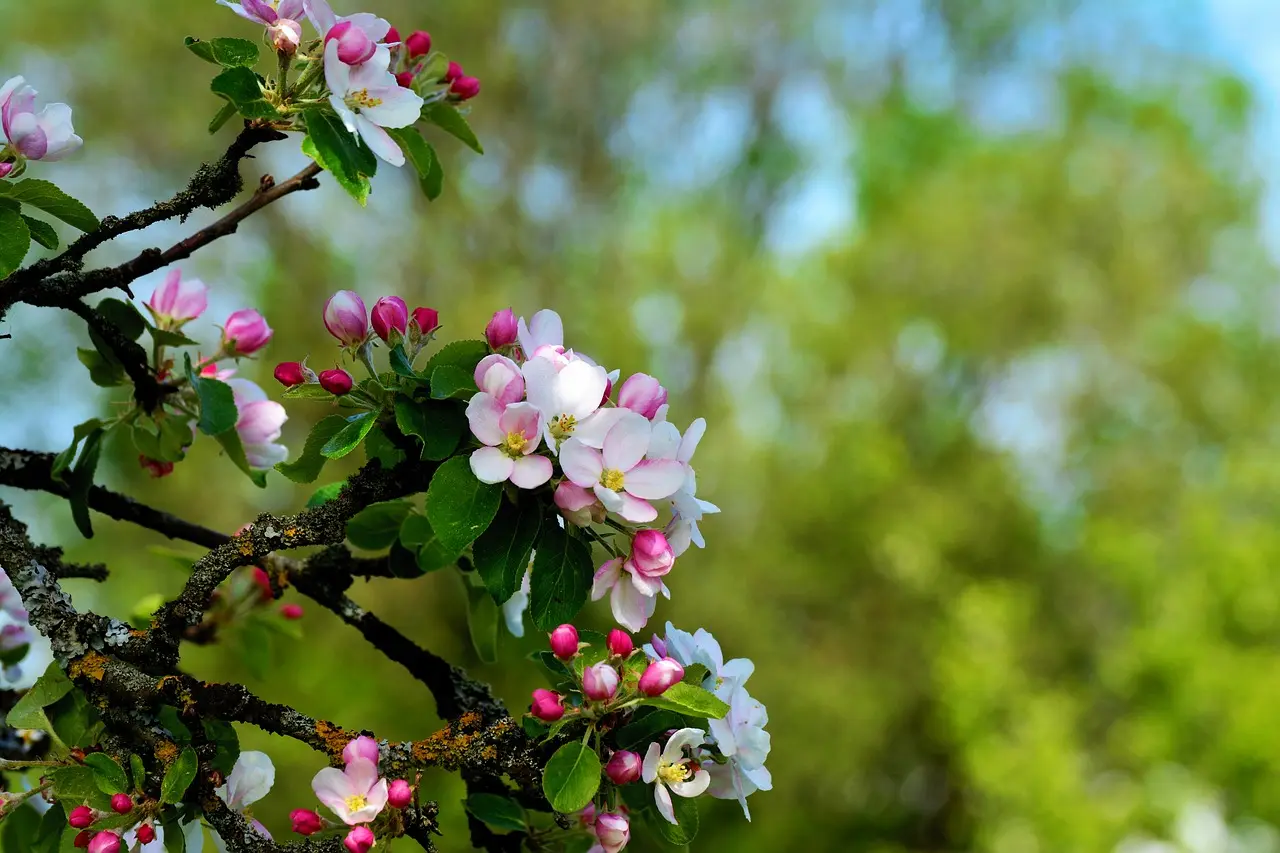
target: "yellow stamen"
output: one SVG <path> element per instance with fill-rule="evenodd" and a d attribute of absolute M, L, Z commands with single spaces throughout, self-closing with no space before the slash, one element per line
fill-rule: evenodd
<path fill-rule="evenodd" d="M 682 782 L 686 780 L 688 776 L 688 769 L 683 763 L 671 764 L 664 764 L 660 765 L 657 771 L 657 775 L 662 782 L 668 785 Z"/>
<path fill-rule="evenodd" d="M 514 459 L 519 458 L 523 455 L 524 448 L 528 445 L 528 441 L 520 432 L 509 432 L 500 448 L 505 454 Z"/>
<path fill-rule="evenodd" d="M 613 469 L 605 469 L 601 472 L 600 482 L 605 488 L 615 492 L 622 491 L 624 484 L 624 476 L 623 472 Z"/>
<path fill-rule="evenodd" d="M 376 107 L 382 104 L 382 99 L 371 97 L 367 88 L 357 91 L 349 92 L 346 98 L 346 102 L 353 108 L 364 108 L 364 109 Z"/>
<path fill-rule="evenodd" d="M 576 427 L 576 417 L 568 414 L 563 414 L 552 419 L 550 423 L 550 430 L 552 435 L 558 442 L 566 439 L 572 435 Z"/>
<path fill-rule="evenodd" d="M 354 813 L 365 807 L 367 803 L 366 796 L 357 794 L 345 798 L 346 805 L 349 811 Z"/>

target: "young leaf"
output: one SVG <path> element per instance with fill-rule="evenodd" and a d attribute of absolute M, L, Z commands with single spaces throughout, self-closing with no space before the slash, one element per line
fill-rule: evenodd
<path fill-rule="evenodd" d="M 187 36 L 183 43 L 192 53 L 208 62 L 228 67 L 251 67 L 258 61 L 259 53 L 257 45 L 250 40 L 235 38 L 217 38 L 207 41 Z"/>
<path fill-rule="evenodd" d="M 308 500 L 306 506 L 308 508 L 313 508 L 337 497 L 346 483 L 346 480 L 333 483 L 327 484 L 316 490 Z"/>
<path fill-rule="evenodd" d="M 212 768 L 222 773 L 224 777 L 230 774 L 240 753 L 240 747 L 237 734 L 232 724 L 219 720 L 209 719 L 204 721 L 203 725 L 207 739 L 216 745 L 216 751 L 214 759 L 209 763 Z"/>
<path fill-rule="evenodd" d="M 421 382 L 424 378 L 414 370 L 407 357 L 403 348 L 403 344 L 398 344 L 389 351 L 389 361 L 394 373 L 399 376 Z"/>
<path fill-rule="evenodd" d="M 497 661 L 497 637 L 500 612 L 498 607 L 483 587 L 478 587 L 464 579 L 468 597 L 468 628 L 470 637 L 478 657 L 483 663 L 493 663 Z"/>
<path fill-rule="evenodd" d="M 260 77 L 247 67 L 231 67 L 224 70 L 212 80 L 210 87 L 211 91 L 235 105 L 240 114 L 247 119 L 277 119 L 281 117 L 276 108 L 265 99 Z"/>
<path fill-rule="evenodd" d="M 78 529 L 85 538 L 92 538 L 93 534 L 88 505 L 88 494 L 93 484 L 93 480 L 100 457 L 102 440 L 106 433 L 105 429 L 96 429 L 86 437 L 80 453 L 74 465 L 64 478 L 69 488 L 68 499 L 73 519 Z"/>
<path fill-rule="evenodd" d="M 469 399 L 477 393 L 477 387 L 472 373 L 453 365 L 445 364 L 436 367 L 431 375 L 431 397 L 438 400 L 451 399 Z"/>
<path fill-rule="evenodd" d="M 0 277 L 6 277 L 20 266 L 30 247 L 31 239 L 29 228 L 16 205 L 0 203 Z"/>
<path fill-rule="evenodd" d="M 346 425 L 329 439 L 321 448 L 321 454 L 325 457 L 331 459 L 341 458 L 349 454 L 359 446 L 376 423 L 378 412 L 365 411 L 346 419 Z"/>
<path fill-rule="evenodd" d="M 41 220 L 23 215 L 22 219 L 27 225 L 31 238 L 45 248 L 53 250 L 58 249 L 59 241 L 55 228 Z"/>
<path fill-rule="evenodd" d="M 93 769 L 87 766 L 72 765 L 52 769 L 46 774 L 53 784 L 53 794 L 58 801 L 77 805 L 86 804 L 94 808 L 110 813 L 110 797 L 99 789 Z"/>
<path fill-rule="evenodd" d="M 135 790 L 143 790 L 146 779 L 145 767 L 140 756 L 136 754 L 131 754 L 129 760 L 132 785 Z"/>
<path fill-rule="evenodd" d="M 53 730 L 44 710 L 72 691 L 73 686 L 56 662 L 51 662 L 43 673 L 32 686 L 15 704 L 7 714 L 6 723 L 11 728 L 37 729 L 48 732 Z"/>
<path fill-rule="evenodd" d="M 411 506 L 407 501 L 397 500 L 372 504 L 359 512 L 347 523 L 346 538 L 359 549 L 375 551 L 387 548 L 399 537 L 402 525 L 410 514 Z"/>
<path fill-rule="evenodd" d="M 473 375 L 476 367 L 481 360 L 490 353 L 487 343 L 482 340 L 463 340 L 448 344 L 435 354 L 428 362 L 421 373 L 426 376 L 431 376 L 438 367 L 445 365 L 454 366 L 469 375 Z"/>
<path fill-rule="evenodd" d="M 369 178 L 375 174 L 377 165 L 376 158 L 364 143 L 348 131 L 336 115 L 324 110 L 306 110 L 305 117 L 308 134 L 302 145 L 303 152 L 323 168 L 333 174 L 336 181 L 363 207 L 366 203 L 370 188 Z"/>
<path fill-rule="evenodd" d="M 642 704 L 698 718 L 721 719 L 729 712 L 729 706 L 713 694 L 701 687 L 684 682 L 680 682 L 673 685 L 660 696 L 643 699 Z"/>
<path fill-rule="evenodd" d="M 108 795 L 126 792 L 128 788 L 128 781 L 124 768 L 106 753 L 99 752 L 86 755 L 83 762 L 93 769 L 95 782 L 100 790 Z"/>
<path fill-rule="evenodd" d="M 420 513 L 412 512 L 405 518 L 400 531 L 400 544 L 416 553 L 413 573 L 406 576 L 415 576 L 456 564 L 462 549 L 452 549 L 445 546 L 440 542 L 428 519 Z"/>
<path fill-rule="evenodd" d="M 512 799 L 495 794 L 477 793 L 468 797 L 464 804 L 467 811 L 486 824 L 500 830 L 522 832 L 527 830 L 524 809 Z"/>
<path fill-rule="evenodd" d="M 586 602 L 594 574 L 589 549 L 580 540 L 570 537 L 557 525 L 544 523 L 538 536 L 531 583 L 530 612 L 534 623 L 540 630 L 549 631 L 560 624 L 572 621 Z"/>
<path fill-rule="evenodd" d="M 400 394 L 395 400 L 395 412 L 398 428 L 407 435 L 418 437 L 423 443 L 421 458 L 425 460 L 438 461 L 448 458 L 453 452 L 467 429 L 466 415 L 457 404 L 437 401 L 416 401 Z"/>
<path fill-rule="evenodd" d="M 295 483 L 310 483 L 315 481 L 328 459 L 321 451 L 324 446 L 347 425 L 347 419 L 339 415 L 330 415 L 321 420 L 313 427 L 306 440 L 301 456 L 292 462 L 278 463 L 275 469 Z"/>
<path fill-rule="evenodd" d="M 541 525 L 541 510 L 535 501 L 523 501 L 517 504 L 504 501 L 491 525 L 474 543 L 473 552 L 474 565 L 495 603 L 500 605 L 508 601 L 520 586 Z"/>
<path fill-rule="evenodd" d="M 161 786 L 161 803 L 176 804 L 180 802 L 187 789 L 195 779 L 198 768 L 198 760 L 195 750 L 189 746 L 184 748 L 175 761 L 168 768 L 163 778 Z"/>
<path fill-rule="evenodd" d="M 498 509 L 502 491 L 499 485 L 481 483 L 471 471 L 468 458 L 456 456 L 439 466 L 431 480 L 426 496 L 426 515 L 444 547 L 460 550 L 473 542 L 491 523 Z"/>
<path fill-rule="evenodd" d="M 420 187 L 429 201 L 435 200 L 441 193 L 443 181 L 443 172 L 434 149 L 414 126 L 402 128 L 388 128 L 387 131 L 398 144 L 418 174 Z"/>
<path fill-rule="evenodd" d="M 484 154 L 482 146 L 466 120 L 457 109 L 446 103 L 439 101 L 424 106 L 421 118 L 433 123 L 471 148 L 479 154 Z"/>
<path fill-rule="evenodd" d="M 76 426 L 73 431 L 73 442 L 56 456 L 52 466 L 51 475 L 54 480 L 63 481 L 63 472 L 71 465 L 81 442 L 93 432 L 103 427 L 103 422 L 97 419 L 91 419 Z"/>
<path fill-rule="evenodd" d="M 600 785 L 601 765 L 596 752 L 579 742 L 575 741 L 562 745 L 547 763 L 543 776 L 543 791 L 554 811 L 567 814 L 578 811 L 591 802 Z"/>
<path fill-rule="evenodd" d="M 196 375 L 191 362 L 190 355 L 184 353 L 184 361 L 186 376 L 200 399 L 200 416 L 198 424 L 200 431 L 208 435 L 216 436 L 233 429 L 238 419 L 238 413 L 231 387 L 221 381 Z"/>
<path fill-rule="evenodd" d="M 31 850 L 32 842 L 39 834 L 42 824 L 42 816 L 29 802 L 11 810 L 0 824 L 0 843 L 5 851 L 15 851 L 15 853 L 27 853 Z"/>
<path fill-rule="evenodd" d="M 153 327 L 148 324 L 147 330 L 154 343 L 161 346 L 175 347 L 190 346 L 198 345 L 198 342 L 176 331 L 160 329 Z"/>
<path fill-rule="evenodd" d="M 0 195 L 41 210 L 82 231 L 88 232 L 99 228 L 99 222 L 96 216 L 82 203 L 68 195 L 51 182 L 37 179 L 27 179 L 14 182 L 0 182 Z M 0 228 L 1 235 L 6 229 Z"/>

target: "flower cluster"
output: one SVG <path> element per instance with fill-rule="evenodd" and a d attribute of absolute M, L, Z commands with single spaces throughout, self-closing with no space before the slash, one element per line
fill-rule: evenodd
<path fill-rule="evenodd" d="M 469 456 L 474 476 L 486 483 L 508 482 L 521 489 L 536 489 L 554 480 L 553 500 L 566 522 L 587 529 L 597 524 L 611 524 L 609 533 L 591 532 L 613 555 L 596 573 L 591 598 L 609 596 L 615 621 L 631 630 L 641 630 L 654 612 L 659 594 L 670 597 L 664 579 L 690 544 L 705 545 L 698 524 L 706 513 L 719 512 L 717 507 L 696 497 L 696 477 L 690 462 L 705 429 L 705 420 L 697 418 L 683 434 L 667 420 L 667 392 L 657 378 L 637 373 L 623 382 L 613 400 L 613 386 L 620 372 L 609 372 L 587 356 L 565 348 L 561 318 L 552 310 L 539 311 L 528 323 L 508 309 L 495 313 L 484 333 L 493 353 L 479 362 L 473 374 L 478 391 L 466 407 L 471 433 L 483 445 Z M 670 518 L 663 528 L 638 527 L 658 520 L 660 500 L 670 505 Z M 605 539 L 619 529 L 630 539 L 622 549 Z"/>
<path fill-rule="evenodd" d="M 70 106 L 60 103 L 49 104 L 39 111 L 35 110 L 36 91 L 19 75 L 0 85 L 0 129 L 3 133 L 0 149 L 0 179 L 17 177 L 22 174 L 28 160 L 57 161 L 81 148 L 82 139 L 74 133 Z"/>
<path fill-rule="evenodd" d="M 349 827 L 343 840 L 344 846 L 352 853 L 367 853 L 376 843 L 375 828 L 382 824 L 377 820 L 387 807 L 396 810 L 405 808 L 413 802 L 414 788 L 404 779 L 390 781 L 380 776 L 378 771 L 379 749 L 378 742 L 368 736 L 360 736 L 349 742 L 343 750 L 344 769 L 327 767 L 320 770 L 312 780 L 312 787 L 317 797 L 339 820 L 340 824 L 326 820 L 313 810 L 296 808 L 290 815 L 294 831 L 305 836 L 341 826 Z"/>

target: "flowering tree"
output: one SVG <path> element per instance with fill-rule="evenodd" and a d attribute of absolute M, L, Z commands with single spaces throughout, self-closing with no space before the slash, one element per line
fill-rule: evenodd
<path fill-rule="evenodd" d="M 463 112 L 481 86 L 418 31 L 406 38 L 372 13 L 337 16 L 323 0 L 217 1 L 262 30 L 277 60 L 271 75 L 258 74 L 259 41 L 238 38 L 186 39 L 188 51 L 218 67 L 210 89 L 224 101 L 210 131 L 239 117 L 244 127 L 220 159 L 199 169 L 185 190 L 142 211 L 101 219 L 47 180 L 24 174 L 81 146 L 65 104 L 36 108 L 37 93 L 19 76 L 0 87 L 0 318 L 16 304 L 66 309 L 85 321 L 92 346 L 79 352 L 93 384 L 131 390 L 129 401 L 77 427 L 69 447 L 56 455 L 0 447 L 0 484 L 65 497 L 78 530 L 90 537 L 95 511 L 202 547 L 181 593 L 131 625 L 75 608 L 58 583 L 66 577 L 108 578 L 107 567 L 69 564 L 59 548 L 36 545 L 9 508 L 0 502 L 0 656 L 11 674 L 21 667 L 36 632 L 49 640 L 55 660 L 26 693 L 9 696 L 1 772 L 26 790 L 4 795 L 0 835 L 6 851 L 57 852 L 66 834 L 92 852 L 195 853 L 209 837 L 223 851 L 365 850 L 403 835 L 432 850 L 438 806 L 418 796 L 420 773 L 433 766 L 462 774 L 472 845 L 486 850 L 621 850 L 635 826 L 678 846 L 697 835 L 700 795 L 739 800 L 769 788 L 767 714 L 746 690 L 751 661 L 726 660 L 712 635 L 667 627 L 639 649 L 632 639 L 654 616 L 676 562 L 691 545 L 705 546 L 698 523 L 718 508 L 698 498 L 691 461 L 707 425 L 697 418 L 683 432 L 668 420 L 667 392 L 651 375 L 620 376 L 566 345 L 561 317 L 549 309 L 521 319 L 510 309 L 497 311 L 479 338 L 437 346 L 438 314 L 388 294 L 368 308 L 353 290 L 334 293 L 317 313 L 339 345 L 343 367 L 314 372 L 303 358 L 274 368 L 286 402 L 331 407 L 294 458 L 279 441 L 288 410 L 236 370 L 272 340 L 269 322 L 251 307 L 230 314 L 208 356 L 182 329 L 207 309 L 207 287 L 172 265 L 228 235 L 254 213 L 329 176 L 363 206 L 379 163 L 413 169 L 428 199 L 440 195 L 443 177 L 428 134 L 442 130 L 481 152 Z M 258 698 L 240 684 L 202 682 L 177 668 L 181 643 L 215 643 L 247 625 L 290 632 L 302 608 L 273 605 L 288 586 L 332 611 L 430 689 L 446 728 L 400 744 Z M 353 603 L 345 594 L 357 577 L 416 578 L 451 566 L 461 573 L 470 591 L 470 635 L 482 659 L 493 659 L 499 622 L 521 637 L 528 617 L 549 639 L 540 659 L 551 688 L 535 690 L 528 713 L 514 718 L 489 688 Z M 132 441 L 141 465 L 158 478 L 170 474 L 201 434 L 217 441 L 228 460 L 261 486 L 271 470 L 298 483 L 316 482 L 328 461 L 362 450 L 368 461 L 350 478 L 323 488 L 293 516 L 262 515 L 230 536 L 94 485 L 95 471 L 104 441 Z M 161 221 L 232 203 L 243 189 L 238 167 L 254 148 L 296 135 L 312 164 L 283 182 L 264 175 L 247 200 L 167 250 L 151 249 L 118 266 L 87 270 L 83 259 L 94 247 Z M 300 803 L 289 817 L 300 841 L 274 840 L 250 809 L 274 784 L 275 768 L 266 753 L 240 750 L 234 722 L 295 739 L 321 753 L 312 786 L 318 803 Z M 583 606 L 606 597 L 617 628 L 602 636 L 571 625 Z M 60 240 L 46 214 L 85 233 L 60 252 L 19 269 L 33 242 L 57 251 Z M 135 300 L 132 283 L 166 267 L 168 274 L 145 302 L 85 298 L 114 289 Z M 357 557 L 345 542 L 384 556 Z"/>

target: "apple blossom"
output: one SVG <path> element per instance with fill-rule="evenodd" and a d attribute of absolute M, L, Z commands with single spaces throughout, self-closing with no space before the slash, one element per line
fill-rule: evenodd
<path fill-rule="evenodd" d="M 552 691 L 540 688 L 533 691 L 530 712 L 532 716 L 545 722 L 554 722 L 564 716 L 563 697 Z"/>
<path fill-rule="evenodd" d="M 742 657 L 725 662 L 721 647 L 712 634 L 701 628 L 692 634 L 675 628 L 671 622 L 667 622 L 665 638 L 654 637 L 654 642 L 643 648 L 650 658 L 671 657 L 685 666 L 700 664 L 707 668 L 708 674 L 701 685 L 727 702 L 729 693 L 746 682 L 754 670 L 754 662 Z M 714 724 L 711 733 L 715 734 Z"/>
<path fill-rule="evenodd" d="M 617 853 L 627 845 L 630 839 L 630 825 L 629 820 L 625 815 L 605 812 L 598 815 L 595 822 L 595 834 L 604 853 Z"/>
<path fill-rule="evenodd" d="M 604 369 L 572 354 L 568 355 L 542 348 L 540 355 L 529 358 L 522 367 L 529 402 L 541 410 L 545 423 L 544 431 L 549 448 L 555 449 L 563 440 L 575 437 L 596 448 L 601 446 L 605 435 L 621 410 L 599 409 L 609 377 Z"/>
<path fill-rule="evenodd" d="M 394 808 L 402 809 L 409 805 L 412 801 L 412 789 L 407 780 L 402 779 L 398 779 L 391 782 L 388 789 L 388 804 Z"/>
<path fill-rule="evenodd" d="M 685 728 L 677 731 L 668 739 L 665 749 L 655 742 L 650 744 L 643 764 L 642 775 L 643 782 L 655 784 L 654 793 L 655 803 L 661 816 L 672 824 L 678 824 L 674 814 L 671 793 L 687 798 L 697 797 L 707 789 L 710 783 L 710 776 L 706 770 L 691 764 L 691 760 L 685 753 L 686 749 L 697 749 L 704 741 L 704 731 L 694 728 Z"/>
<path fill-rule="evenodd" d="M 676 556 L 683 554 L 692 543 L 703 549 L 705 542 L 697 525 L 704 515 L 721 512 L 717 506 L 696 497 L 696 476 L 690 462 L 706 430 L 705 419 L 699 418 L 693 421 L 683 437 L 673 425 L 664 421 L 655 424 L 646 456 L 651 459 L 673 459 L 686 465 L 686 479 L 671 497 L 674 516 L 667 528 L 667 534 Z"/>
<path fill-rule="evenodd" d="M 378 337 L 392 345 L 396 344 L 407 332 L 408 324 L 408 309 L 404 300 L 397 296 L 389 296 L 378 299 L 370 313 L 371 324 Z M 394 340 L 393 333 L 397 336 Z"/>
<path fill-rule="evenodd" d="M 496 350 L 504 348 L 516 343 L 519 332 L 518 322 L 511 308 L 506 308 L 494 313 L 485 330 L 485 337 L 490 347 Z"/>
<path fill-rule="evenodd" d="M 354 826 L 343 839 L 343 844 L 350 853 L 367 853 L 376 843 L 372 830 L 366 826 Z"/>
<path fill-rule="evenodd" d="M 666 404 L 668 395 L 667 391 L 654 377 L 641 373 L 630 376 L 621 386 L 618 396 L 618 406 L 638 413 L 651 421 L 662 406 Z"/>
<path fill-rule="evenodd" d="M 579 648 L 579 635 L 575 627 L 570 624 L 561 624 L 550 632 L 549 637 L 550 648 L 555 656 L 561 660 L 570 660 L 578 654 Z"/>
<path fill-rule="evenodd" d="M 237 759 L 225 783 L 214 791 L 232 811 L 244 813 L 248 806 L 256 802 L 269 793 L 275 781 L 275 768 L 269 756 L 259 751 L 242 751 Z M 260 836 L 270 840 L 271 836 L 267 829 L 257 820 L 249 820 L 250 824 Z M 213 841 L 220 851 L 225 851 L 225 844 L 216 831 L 211 830 Z"/>
<path fill-rule="evenodd" d="M 118 853 L 121 849 L 121 837 L 118 833 L 111 831 L 100 831 L 93 835 L 88 844 L 88 849 L 89 853 Z"/>
<path fill-rule="evenodd" d="M 606 511 L 593 492 L 583 488 L 566 479 L 558 484 L 553 495 L 553 500 L 563 518 L 570 523 L 580 527 L 587 527 L 594 523 L 604 522 Z"/>
<path fill-rule="evenodd" d="M 607 637 L 607 645 L 609 650 L 612 655 L 625 658 L 631 655 L 634 650 L 634 643 L 630 635 L 626 632 L 620 629 L 615 628 L 610 631 Z"/>
<path fill-rule="evenodd" d="M 344 770 L 328 767 L 321 769 L 314 777 L 312 783 L 313 790 L 322 803 L 334 812 L 337 817 L 345 823 L 352 826 L 373 820 L 386 805 L 388 794 L 387 780 L 379 777 L 376 765 L 366 758 L 360 757 L 349 762 Z"/>
<path fill-rule="evenodd" d="M 377 741 L 370 737 L 361 735 L 348 742 L 342 752 L 344 762 L 347 766 L 359 759 L 370 761 L 376 765 L 380 757 L 380 751 Z"/>
<path fill-rule="evenodd" d="M 265 391 L 249 380 L 234 377 L 226 382 L 231 386 L 239 417 L 234 428 L 239 435 L 250 469 L 267 469 L 287 459 L 289 450 L 283 445 L 274 442 L 280 437 L 283 425 L 288 416 L 283 406 L 268 399 Z"/>
<path fill-rule="evenodd" d="M 639 754 L 631 751 L 619 750 L 613 753 L 605 767 L 605 774 L 617 785 L 624 785 L 638 780 L 641 776 L 643 760 Z"/>
<path fill-rule="evenodd" d="M 224 323 L 222 346 L 224 351 L 230 355 L 239 356 L 251 355 L 259 350 L 271 340 L 273 331 L 259 312 L 252 309 L 242 309 L 231 314 Z"/>
<path fill-rule="evenodd" d="M 394 166 L 403 166 L 405 154 L 384 128 L 408 127 L 419 119 L 424 100 L 410 89 L 401 87 L 388 70 L 389 56 L 387 50 L 379 50 L 366 63 L 353 67 L 338 60 L 339 42 L 333 39 L 325 46 L 325 76 L 331 92 L 330 103 L 349 132 L 360 137 L 378 157 Z"/>
<path fill-rule="evenodd" d="M 681 681 L 684 676 L 684 670 L 680 663 L 672 658 L 663 658 L 650 663 L 640 677 L 638 687 L 641 693 L 651 697 L 659 696 L 667 691 L 673 685 Z"/>
<path fill-rule="evenodd" d="M 767 710 L 739 684 L 724 698 L 730 706 L 729 713 L 721 720 L 711 720 L 713 739 L 721 754 L 728 758 L 728 763 L 707 762 L 712 779 L 708 791 L 714 798 L 738 800 L 748 821 L 751 817 L 745 798 L 758 790 L 772 790 L 771 774 L 764 764 L 770 750 L 770 734 L 763 729 L 768 722 Z"/>
<path fill-rule="evenodd" d="M 70 107 L 61 103 L 48 104 L 38 115 L 34 111 L 36 92 L 20 75 L 6 81 L 0 88 L 0 127 L 9 150 L 25 159 L 56 161 L 81 148 L 82 139 L 73 132 Z"/>
<path fill-rule="evenodd" d="M 389 39 L 393 29 L 387 21 L 370 13 L 358 13 L 346 16 L 336 16 L 327 0 L 304 0 L 306 15 L 318 32 L 324 36 L 326 41 L 326 64 L 328 60 L 328 44 L 340 41 L 346 36 L 346 41 L 342 55 L 334 55 L 340 61 L 346 63 L 344 56 L 364 62 L 370 57 L 364 55 L 368 50 L 362 46 L 367 42 L 378 48 L 377 52 L 389 56 L 389 52 L 378 43 L 388 40 L 394 42 L 399 39 Z M 351 35 L 352 30 L 358 31 L 358 35 Z M 343 24 L 349 25 L 335 32 Z"/>
<path fill-rule="evenodd" d="M 631 573 L 633 582 L 640 590 L 648 595 L 655 595 L 661 591 L 662 583 L 659 579 L 669 573 L 674 564 L 675 557 L 671 547 L 662 532 L 654 529 L 644 529 L 637 532 L 632 541 L 630 558 L 624 568 Z"/>
<path fill-rule="evenodd" d="M 201 316 L 207 307 L 207 287 L 202 281 L 192 278 L 183 279 L 180 269 L 174 268 L 167 274 L 165 279 L 154 291 L 149 301 L 144 303 L 160 328 L 169 330 L 176 329 L 184 324 Z"/>
<path fill-rule="evenodd" d="M 71 827 L 79 829 L 85 829 L 92 825 L 96 818 L 94 811 L 88 805 L 81 805 L 72 809 L 68 816 L 68 823 Z"/>
<path fill-rule="evenodd" d="M 369 323 L 364 301 L 352 290 L 339 290 L 326 301 L 323 314 L 325 328 L 341 343 L 347 347 L 356 347 L 364 343 L 367 337 Z"/>
<path fill-rule="evenodd" d="M 517 320 L 517 339 L 526 358 L 532 358 L 534 352 L 544 346 L 563 347 L 564 338 L 563 323 L 558 313 L 550 309 L 542 309 L 534 314 L 527 324 L 523 316 Z M 451 61 L 444 82 L 452 82 L 462 76 L 462 67 Z"/>
<path fill-rule="evenodd" d="M 315 811 L 306 809 L 296 809 L 290 812 L 291 827 L 294 832 L 304 836 L 309 836 L 323 829 L 323 823 L 321 818 Z"/>
<path fill-rule="evenodd" d="M 582 691 L 587 698 L 593 701 L 606 701 L 612 699 L 617 692 L 619 681 L 618 671 L 608 662 L 603 661 L 586 668 L 582 676 Z"/>
<path fill-rule="evenodd" d="M 566 476 L 578 486 L 592 489 L 607 509 L 634 523 L 645 523 L 657 518 L 657 509 L 648 501 L 666 498 L 673 494 L 684 482 L 686 465 L 674 459 L 645 459 L 652 430 L 651 424 L 642 415 L 626 410 L 618 410 L 621 415 L 605 436 L 602 450 L 596 450 L 575 437 L 566 441 L 561 449 L 560 460 Z"/>
<path fill-rule="evenodd" d="M 498 354 L 492 354 L 487 356 L 478 363 L 474 372 L 474 378 L 478 388 L 504 405 L 519 402 L 525 395 L 525 382 L 519 366 L 509 358 Z"/>
<path fill-rule="evenodd" d="M 600 567 L 594 575 L 590 600 L 596 601 L 610 593 L 611 612 L 616 622 L 632 631 L 637 631 L 643 628 L 656 609 L 656 595 L 649 592 L 651 585 L 647 580 L 640 584 L 634 583 L 636 576 L 629 561 L 620 557 L 609 560 Z M 669 598 L 669 590 L 659 581 L 659 591 Z"/>
<path fill-rule="evenodd" d="M 117 793 L 111 796 L 110 801 L 112 810 L 119 814 L 125 814 L 131 811 L 134 806 L 132 798 L 128 794 L 122 793 Z"/>
<path fill-rule="evenodd" d="M 301 40 L 302 31 L 298 19 L 302 16 L 304 9 L 303 0 L 280 0 L 275 4 L 261 0 L 243 0 L 239 3 L 234 3 L 227 0 L 217 0 L 218 4 L 229 8 L 241 17 L 264 26 L 273 45 L 277 50 L 290 54 L 296 52 Z"/>
<path fill-rule="evenodd" d="M 350 392 L 354 384 L 353 378 L 349 372 L 340 368 L 335 368 L 320 372 L 318 377 L 319 383 L 324 390 L 337 396 L 341 396 Z"/>
<path fill-rule="evenodd" d="M 477 479 L 485 483 L 499 483 L 509 480 L 519 488 L 533 489 L 547 482 L 553 473 L 552 462 L 545 457 L 535 454 L 541 439 L 541 413 L 529 403 L 514 403 L 506 406 L 487 393 L 481 391 L 472 398 L 466 411 L 472 433 L 485 445 L 470 455 L 470 466 Z"/>

